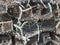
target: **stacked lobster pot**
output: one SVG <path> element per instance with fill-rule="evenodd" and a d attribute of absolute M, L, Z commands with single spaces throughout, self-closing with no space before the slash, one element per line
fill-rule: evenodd
<path fill-rule="evenodd" d="M 55 6 L 57 10 L 55 10 L 55 20 L 58 21 L 60 20 L 60 0 L 55 0 L 54 4 L 57 6 Z"/>
<path fill-rule="evenodd" d="M 59 31 L 60 33 L 60 0 L 55 0 L 56 8 L 57 6 L 57 11 L 55 13 L 55 21 L 57 21 L 56 28 L 56 34 L 59 35 L 60 35 Z"/>
<path fill-rule="evenodd" d="M 7 3 L 4 1 L 0 0 L 0 13 L 7 13 Z"/>
<path fill-rule="evenodd" d="M 41 10 L 40 21 L 39 23 L 40 23 L 40 33 L 41 33 L 41 36 L 40 37 L 41 37 L 43 43 L 42 45 L 50 45 L 51 44 L 51 45 L 58 45 L 59 44 L 54 42 L 56 38 L 56 35 L 55 35 L 56 34 L 56 24 L 57 24 L 58 20 L 56 21 L 55 19 L 57 18 L 56 17 L 55 14 L 57 10 L 57 6 L 56 4 L 55 1 L 52 1 L 52 0 L 43 0 L 41 2 L 43 6 L 45 7 Z M 53 42 L 51 43 L 51 42 Z M 57 14 L 58 15 L 58 14 Z M 53 41 L 52 41 L 53 40 Z M 57 41 L 56 41 L 57 42 Z M 49 43 L 50 43 L 50 44 Z M 52 44 L 53 43 L 53 44 Z"/>
<path fill-rule="evenodd" d="M 39 38 L 37 40 L 34 36 L 38 34 L 39 35 L 39 28 L 38 21 L 40 17 L 41 12 L 40 12 L 42 7 L 40 6 L 41 5 L 33 1 L 32 2 L 28 0 L 24 2 L 24 0 L 22 3 L 18 1 L 20 0 L 17 1 L 15 0 L 16 1 L 12 2 L 12 5 L 8 6 L 8 12 L 11 17 L 12 17 L 14 24 L 14 28 L 16 32 L 15 35 L 16 33 L 15 38 L 16 38 L 20 40 L 21 41 L 17 41 L 16 39 L 16 45 L 17 45 L 21 44 L 19 42 L 23 42 L 24 45 L 26 45 L 29 40 L 30 42 L 30 39 L 28 38 L 34 37 L 36 39 L 33 39 L 37 41 Z M 33 3 L 33 4 L 32 5 L 32 3 Z M 38 37 L 39 37 L 40 36 L 38 36 Z M 21 40 L 22 38 L 22 41 Z"/>
<path fill-rule="evenodd" d="M 11 19 L 8 18 L 10 17 L 4 17 L 8 14 L 0 14 L 0 45 L 12 45 L 12 35 L 11 37 L 12 32 L 10 31 L 13 31 L 13 24 Z"/>
<path fill-rule="evenodd" d="M 55 8 L 54 6 L 56 5 L 55 1 L 51 0 L 15 0 L 11 2 L 12 3 L 8 5 L 8 10 L 7 10 L 9 15 L 12 19 L 14 24 L 13 25 L 15 33 L 15 40 L 14 38 L 15 42 L 15 45 L 20 45 L 18 44 L 22 45 L 35 45 L 32 43 L 35 43 L 37 45 L 38 43 L 36 42 L 39 42 L 40 36 L 41 34 L 42 45 L 48 45 L 48 43 L 53 42 L 55 44 L 54 40 L 55 42 L 55 38 L 56 34 L 55 36 L 56 30 L 56 26 L 57 28 L 56 23 L 59 21 L 57 20 L 56 22 L 56 15 L 55 17 L 56 10 L 57 10 L 57 13 L 58 11 L 58 6 L 56 6 L 57 8 Z M 32 40 L 31 37 L 35 38 Z M 37 34 L 37 40 L 36 37 L 33 36 L 36 36 Z M 27 44 L 28 42 L 30 43 L 28 44 Z M 30 42 L 31 41 L 31 44 Z"/>
<path fill-rule="evenodd" d="M 8 16 L 6 15 L 8 15 L 7 12 L 7 5 L 5 1 L 1 0 L 0 1 L 0 45 L 12 45 L 12 37 L 11 39 L 12 35 L 11 37 L 11 32 L 13 29 L 13 23 L 10 17 Z"/>

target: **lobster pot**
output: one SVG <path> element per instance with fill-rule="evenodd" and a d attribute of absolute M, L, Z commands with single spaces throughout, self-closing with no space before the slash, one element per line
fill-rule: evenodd
<path fill-rule="evenodd" d="M 42 30 L 45 31 L 54 31 L 55 30 L 55 26 L 56 22 L 55 23 L 54 19 L 49 19 L 51 20 L 44 20 L 42 23 Z"/>
<path fill-rule="evenodd" d="M 56 34 L 60 34 L 60 21 L 59 21 L 56 26 Z"/>
<path fill-rule="evenodd" d="M 0 32 L 8 32 L 13 30 L 13 24 L 11 18 L 10 20 L 10 16 L 9 18 L 7 14 L 7 16 L 5 15 L 0 15 Z"/>
<path fill-rule="evenodd" d="M 10 35 L 6 33 L 7 34 L 0 34 L 0 45 L 12 45 L 12 40 Z"/>
<path fill-rule="evenodd" d="M 37 25 L 35 21 L 31 20 L 29 20 L 28 23 L 26 23 L 23 27 L 23 31 L 29 32 L 32 31 L 30 32 L 35 31 L 37 30 Z"/>
<path fill-rule="evenodd" d="M 53 16 L 54 15 L 50 12 L 49 8 L 47 9 L 43 8 L 41 11 L 40 19 L 44 20 L 48 20 L 52 18 Z"/>
<path fill-rule="evenodd" d="M 21 18 L 21 20 L 37 20 L 37 22 L 40 18 L 41 12 L 41 7 L 37 7 L 39 6 L 32 8 L 32 9 L 25 12 L 23 14 Z M 34 4 L 33 3 L 33 5 L 34 5 Z"/>
<path fill-rule="evenodd" d="M 40 19 L 47 20 L 51 19 L 53 16 L 50 12 L 44 15 L 42 15 L 41 14 Z"/>
<path fill-rule="evenodd" d="M 0 22 L 0 32 L 7 32 L 13 30 L 11 29 L 12 27 L 11 28 L 12 24 L 11 23 L 13 22 L 9 21 L 7 22 Z"/>
<path fill-rule="evenodd" d="M 12 3 L 14 4 L 9 4 L 8 6 L 8 10 L 7 11 L 10 15 L 10 16 L 14 18 L 18 18 L 20 13 L 19 5 L 16 3 Z"/>
<path fill-rule="evenodd" d="M 0 3 L 0 13 L 7 13 L 7 7 L 6 3 L 2 3 L 4 4 Z"/>

